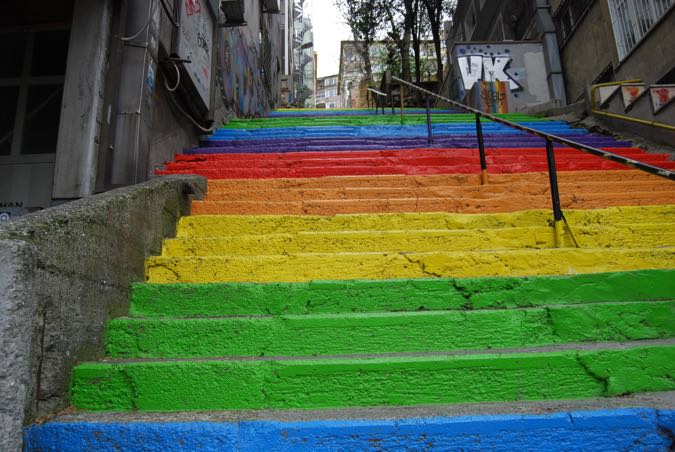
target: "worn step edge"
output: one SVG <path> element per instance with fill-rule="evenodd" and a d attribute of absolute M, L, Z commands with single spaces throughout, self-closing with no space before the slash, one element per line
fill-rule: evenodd
<path fill-rule="evenodd" d="M 538 210 L 521 210 L 508 213 L 480 213 L 470 214 L 437 212 L 433 213 L 425 212 L 343 214 L 331 216 L 311 215 L 198 215 L 181 217 L 177 227 L 176 237 L 212 236 L 225 229 L 232 234 L 251 234 L 290 233 L 310 230 L 328 231 L 351 230 L 370 230 L 447 229 L 460 229 L 551 226 L 551 210 Z M 600 225 L 636 224 L 664 222 L 671 223 L 675 217 L 675 205 L 656 205 L 654 206 L 626 206 L 580 210 L 566 210 L 565 215 L 569 223 L 574 227 Z"/>
<path fill-rule="evenodd" d="M 556 276 L 523 277 L 447 278 L 390 280 L 317 281 L 302 283 L 218 283 L 194 284 L 137 284 L 132 285 L 131 315 L 141 317 L 176 316 L 189 317 L 235 315 L 267 315 L 354 312 L 370 312 L 467 309 L 494 309 L 578 303 L 662 300 L 675 299 L 675 270 L 642 270 L 639 271 Z"/>
<path fill-rule="evenodd" d="M 672 268 L 675 261 L 675 247 L 660 248 L 604 249 L 593 248 L 577 249 L 562 248 L 554 249 L 421 253 L 290 253 L 286 255 L 185 257 L 171 257 L 157 256 L 146 259 L 146 281 L 153 283 L 246 282 L 298 282 L 321 279 L 384 279 L 430 277 L 530 276 L 543 275 L 559 275 L 575 273 L 594 273 L 648 269 L 659 269 Z"/>
<path fill-rule="evenodd" d="M 319 408 L 361 406 L 435 404 L 502 401 L 573 399 L 675 389 L 675 346 L 672 342 L 665 345 L 647 345 L 531 353 L 460 355 L 440 355 L 413 357 L 402 357 L 296 360 L 195 360 L 81 364 L 74 368 L 70 400 L 76 408 L 86 410 L 147 410 L 157 411 L 290 408 Z"/>
<path fill-rule="evenodd" d="M 188 319 L 165 318 L 159 319 L 118 318 L 107 323 L 106 354 L 115 358 L 155 357 L 186 358 L 193 357 L 337 355 L 355 353 L 372 353 L 426 352 L 465 349 L 530 347 L 562 343 L 624 341 L 675 338 L 675 301 L 653 302 L 598 303 L 583 305 L 560 305 L 552 307 L 497 310 L 408 312 L 404 313 L 366 313 L 291 315 L 272 317 L 243 317 Z"/>

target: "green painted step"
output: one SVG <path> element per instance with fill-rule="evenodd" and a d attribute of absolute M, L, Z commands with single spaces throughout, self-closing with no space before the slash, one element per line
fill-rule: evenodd
<path fill-rule="evenodd" d="M 324 118 L 310 117 L 290 117 L 276 118 L 238 119 L 232 120 L 227 124 L 222 125 L 220 129 L 238 129 L 315 126 L 319 127 L 328 126 L 358 126 L 381 125 L 401 125 L 401 118 L 399 114 L 393 115 L 328 117 Z M 432 123 L 464 123 L 468 126 L 474 127 L 475 116 L 471 114 L 432 114 Z M 521 122 L 542 122 L 551 121 L 547 118 L 539 118 L 517 113 L 510 114 L 497 114 L 496 116 L 510 121 Z M 404 125 L 426 124 L 426 114 L 404 114 Z M 484 123 L 491 123 L 491 120 L 483 120 Z"/>
<path fill-rule="evenodd" d="M 315 408 L 431 404 L 588 398 L 675 389 L 675 346 L 672 342 L 640 346 L 611 346 L 582 350 L 541 351 L 533 353 L 463 354 L 359 358 L 279 360 L 189 360 L 106 362 L 78 365 L 74 370 L 70 399 L 77 409 L 118 411 L 127 410 L 161 411 L 289 408 Z"/>
<path fill-rule="evenodd" d="M 529 277 L 444 278 L 424 279 L 332 281 L 315 281 L 304 283 L 272 283 L 134 284 L 132 288 L 131 315 L 143 317 L 198 317 L 207 316 L 296 314 L 471 309 L 495 309 L 595 302 L 616 302 L 672 299 L 675 292 L 675 270 L 651 270 L 559 276 Z"/>
<path fill-rule="evenodd" d="M 675 337 L 675 301 L 658 302 L 597 303 L 584 305 L 564 305 L 541 308 L 496 310 L 408 312 L 404 313 L 325 314 L 266 317 L 183 319 L 117 319 L 109 322 L 106 343 L 107 355 L 114 358 L 187 358 L 196 357 L 333 355 L 447 351 L 461 349 L 490 349 L 528 347 L 567 343 L 664 339 Z"/>

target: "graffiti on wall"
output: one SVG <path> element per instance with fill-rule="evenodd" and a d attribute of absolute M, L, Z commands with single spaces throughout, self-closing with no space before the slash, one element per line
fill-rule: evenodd
<path fill-rule="evenodd" d="M 273 81 L 279 78 L 280 64 L 269 55 L 278 55 L 277 43 L 270 39 L 266 39 L 264 35 L 276 35 L 273 28 L 268 34 L 265 28 L 260 34 L 262 40 L 248 29 L 228 28 L 223 30 L 219 41 L 218 58 L 218 80 L 225 105 L 239 117 L 257 117 L 265 115 L 274 105 L 278 91 L 278 87 Z"/>
<path fill-rule="evenodd" d="M 462 79 L 465 89 L 471 89 L 477 83 L 481 81 L 491 82 L 496 81 L 508 82 L 511 91 L 522 89 L 518 83 L 507 73 L 507 69 L 511 61 L 511 57 L 496 57 L 476 55 L 474 56 L 464 56 L 457 59 Z"/>
<path fill-rule="evenodd" d="M 652 107 L 655 115 L 672 102 L 675 101 L 675 85 L 656 85 L 649 88 L 652 103 Z"/>
<path fill-rule="evenodd" d="M 458 98 L 463 99 L 478 82 L 505 82 L 511 95 L 512 107 L 542 103 L 551 100 L 549 91 L 542 43 L 536 42 L 493 42 L 489 43 L 456 43 L 452 49 L 455 84 Z"/>

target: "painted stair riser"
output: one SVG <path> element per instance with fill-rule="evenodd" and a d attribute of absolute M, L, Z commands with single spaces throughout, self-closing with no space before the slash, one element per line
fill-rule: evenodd
<path fill-rule="evenodd" d="M 491 213 L 514 212 L 527 209 L 545 209 L 551 206 L 550 196 L 520 196 L 516 192 L 509 196 L 494 197 L 494 199 L 483 199 L 470 197 L 457 199 L 441 198 L 427 198 L 353 199 L 296 201 L 286 202 L 237 201 L 229 202 L 193 202 L 192 215 L 334 215 L 409 212 L 437 212 L 460 213 Z M 595 209 L 616 206 L 652 206 L 675 204 L 675 190 L 654 192 L 620 193 L 599 194 L 591 193 L 577 196 L 571 195 L 561 195 L 560 201 L 562 209 Z"/>
<path fill-rule="evenodd" d="M 165 240 L 161 255 L 169 256 L 268 255 L 289 253 L 368 252 L 411 252 L 466 251 L 557 247 L 552 227 L 531 227 L 527 228 L 516 228 L 464 230 L 369 231 L 303 232 L 292 234 L 254 235 L 227 235 L 226 230 L 217 237 L 197 238 L 193 237 Z M 675 242 L 675 223 L 656 224 L 584 227 L 574 227 L 576 240 L 586 248 L 639 248 L 672 246 Z M 566 236 L 568 246 L 575 246 L 570 236 Z"/>
<path fill-rule="evenodd" d="M 260 282 L 300 282 L 314 280 L 384 279 L 438 277 L 524 276 L 577 274 L 649 269 L 670 269 L 675 261 L 675 247 L 664 248 L 606 249 L 574 249 L 570 248 L 484 252 L 388 253 L 309 253 L 267 256 L 151 257 L 146 262 L 146 281 L 152 283 Z"/>
<path fill-rule="evenodd" d="M 291 139 L 266 140 L 260 139 L 242 141 L 238 140 L 213 140 L 200 143 L 199 147 L 185 150 L 183 155 L 222 155 L 284 153 L 348 152 L 363 151 L 404 150 L 428 146 L 427 140 L 418 138 L 365 139 L 335 137 L 331 138 L 309 139 L 305 140 Z M 495 148 L 516 150 L 520 148 L 535 148 L 544 149 L 545 143 L 544 139 L 518 136 L 501 136 L 497 137 L 485 137 L 484 142 L 486 149 Z M 565 137 L 578 143 L 598 148 L 626 148 L 632 146 L 632 143 L 591 136 L 568 135 Z M 477 139 L 471 136 L 461 137 L 447 135 L 434 138 L 433 147 L 477 149 L 478 145 Z"/>
<path fill-rule="evenodd" d="M 186 216 L 179 219 L 176 232 L 176 237 L 214 237 L 224 235 L 239 235 L 311 232 L 394 230 L 402 231 L 435 230 L 522 228 L 550 226 L 551 214 L 549 210 L 522 210 L 510 213 L 482 214 L 456 214 L 439 212 L 341 215 L 337 216 L 285 215 L 272 215 Z M 615 226 L 623 225 L 670 224 L 675 216 L 675 205 L 663 205 L 659 206 L 627 206 L 590 210 L 569 210 L 565 212 L 568 222 L 574 227 L 588 227 L 604 225 Z"/>
<path fill-rule="evenodd" d="M 131 315 L 135 317 L 212 317 L 237 315 L 334 314 L 354 312 L 406 312 L 444 310 L 503 309 L 590 303 L 671 300 L 675 291 L 675 270 L 646 270 L 642 271 L 575 275 L 566 276 L 514 278 L 505 277 L 454 279 L 443 278 L 394 280 L 313 281 L 305 283 L 276 283 L 136 284 L 132 286 Z"/>
<path fill-rule="evenodd" d="M 58 421 L 32 426 L 25 432 L 25 451 L 116 452 L 123 450 L 159 450 L 167 452 L 193 450 L 257 452 L 264 451 L 295 451 L 436 450 L 448 451 L 523 450 L 552 451 L 569 450 L 616 450 L 647 451 L 668 450 L 672 445 L 672 438 L 667 435 L 675 429 L 675 410 L 660 410 L 640 408 L 590 411 L 561 411 L 545 414 L 479 415 L 456 417 L 425 417 L 398 419 L 319 420 L 287 422 L 268 420 L 247 420 L 236 422 L 208 421 L 174 422 L 161 420 L 157 422 L 91 421 Z"/>
<path fill-rule="evenodd" d="M 620 395 L 646 391 L 662 391 L 675 389 L 672 375 L 675 370 L 675 345 L 662 345 L 623 349 L 526 353 L 356 359 L 233 361 L 224 360 L 106 363 L 81 364 L 74 369 L 70 399 L 76 408 L 87 410 L 131 410 L 154 411 L 286 408 L 316 408 L 391 405 L 412 405 L 477 402 L 570 399 Z"/>
<path fill-rule="evenodd" d="M 291 168 L 309 168 L 328 167 L 336 165 L 347 167 L 378 166 L 382 165 L 435 166 L 469 165 L 477 163 L 479 157 L 470 153 L 451 155 L 442 155 L 371 156 L 342 156 L 310 157 L 302 158 L 296 157 L 281 159 L 282 158 L 257 159 L 256 155 L 262 156 L 266 154 L 235 154 L 236 157 L 245 155 L 245 158 L 237 158 L 213 160 L 187 161 L 166 164 L 167 170 L 223 168 L 249 168 L 268 169 Z M 498 165 L 519 163 L 542 164 L 547 163 L 543 150 L 538 153 L 520 155 L 516 156 L 487 153 L 486 159 L 487 165 Z M 668 163 L 668 155 L 639 155 L 629 156 L 654 165 Z M 590 156 L 563 155 L 556 158 L 557 164 L 563 164 L 569 161 L 576 162 L 586 161 L 594 163 L 598 157 Z M 619 154 L 628 157 L 624 152 Z M 283 156 L 289 154 L 275 154 Z"/>
<path fill-rule="evenodd" d="M 415 197 L 424 198 L 459 197 L 486 198 L 517 193 L 521 195 L 540 195 L 549 193 L 549 187 L 544 185 L 529 184 L 517 186 L 492 185 L 461 187 L 451 186 L 443 186 L 412 188 L 404 187 L 380 188 L 355 187 L 337 188 L 299 188 L 255 190 L 212 190 L 206 195 L 205 200 L 210 202 L 235 201 L 265 201 L 272 202 L 301 201 L 305 199 L 319 200 L 342 199 L 383 199 L 392 198 L 397 199 Z M 581 184 L 559 184 L 559 191 L 566 193 L 596 193 L 600 192 L 611 193 L 618 190 L 614 182 L 597 182 Z M 627 186 L 621 188 L 622 193 L 643 193 L 651 191 L 666 191 L 672 189 L 671 182 L 664 179 L 663 182 L 657 181 L 634 182 Z"/>
<path fill-rule="evenodd" d="M 412 166 L 408 165 L 358 166 L 346 167 L 339 165 L 309 168 L 276 168 L 272 169 L 258 168 L 207 168 L 168 170 L 157 171 L 157 175 L 182 174 L 195 174 L 211 179 L 287 178 L 337 176 L 382 175 L 411 175 L 468 174 L 478 174 L 482 171 L 478 162 L 470 164 L 447 166 Z M 574 161 L 562 162 L 556 166 L 558 172 L 595 170 L 600 171 L 629 171 L 630 167 L 606 160 L 597 159 L 596 161 Z M 517 163 L 490 165 L 487 170 L 489 174 L 501 174 L 543 172 L 547 171 L 547 164 L 543 163 Z M 668 169 L 675 169 L 675 162 L 662 162 L 658 166 Z"/>
<path fill-rule="evenodd" d="M 476 159 L 479 155 L 478 149 L 428 148 L 415 149 L 379 151 L 308 152 L 300 153 L 269 153 L 184 155 L 177 158 L 175 162 L 166 164 L 171 168 L 179 168 L 179 164 L 204 164 L 209 163 L 213 165 L 236 162 L 242 164 L 248 163 L 269 164 L 299 163 L 306 162 L 314 164 L 327 161 L 336 160 L 347 163 L 352 162 L 365 162 L 385 158 L 392 161 L 431 163 L 445 162 L 449 159 Z M 540 147 L 534 148 L 512 149 L 506 148 L 486 149 L 486 157 L 494 162 L 514 160 L 545 158 L 545 151 Z M 638 148 L 609 148 L 605 150 L 629 157 L 636 158 L 640 157 L 664 160 L 668 159 L 667 154 L 650 154 Z M 574 149 L 566 148 L 556 149 L 556 160 L 587 158 L 591 159 L 595 157 Z"/>
<path fill-rule="evenodd" d="M 250 130 L 276 128 L 305 127 L 309 128 L 330 127 L 361 127 L 388 126 L 398 128 L 402 127 L 400 116 L 386 115 L 359 118 L 349 117 L 318 118 L 314 117 L 306 118 L 263 118 L 256 120 L 233 120 L 217 129 L 217 133 L 233 130 Z M 473 126 L 475 131 L 475 120 L 470 115 L 454 114 L 434 114 L 432 118 L 432 123 L 443 124 L 454 124 L 467 127 Z M 567 126 L 566 122 L 556 121 L 519 114 L 510 114 L 501 117 L 513 122 L 549 126 Z M 404 125 L 426 124 L 427 120 L 426 115 L 419 114 L 405 115 Z M 484 121 L 484 127 L 497 127 L 502 125 L 489 121 Z"/>
<path fill-rule="evenodd" d="M 338 124 L 290 125 L 275 125 L 269 124 L 263 127 L 223 128 L 217 130 L 207 138 L 217 140 L 224 139 L 255 139 L 275 137 L 282 138 L 319 138 L 342 137 L 377 138 L 394 137 L 408 137 L 413 138 L 426 137 L 428 130 L 426 124 L 421 121 L 402 125 L 383 124 L 373 125 L 342 125 Z M 559 135 L 576 135 L 586 130 L 576 129 L 564 123 L 554 122 L 540 122 L 518 121 L 519 124 L 545 133 L 551 133 Z M 475 125 L 461 122 L 448 122 L 438 118 L 432 126 L 432 132 L 439 135 L 450 134 L 476 134 Z M 532 136 L 526 132 L 522 132 L 505 125 L 493 124 L 486 124 L 483 128 L 484 134 L 491 135 Z"/>
<path fill-rule="evenodd" d="M 106 340 L 106 354 L 113 358 L 177 358 L 243 356 L 297 356 L 435 352 L 468 349 L 476 350 L 541 346 L 569 343 L 664 339 L 675 337 L 675 301 L 572 305 L 512 310 L 487 310 L 442 312 L 311 315 L 246 318 L 176 319 L 117 319 L 109 322 Z"/>
<path fill-rule="evenodd" d="M 479 174 L 443 174 L 439 175 L 409 176 L 401 175 L 345 176 L 332 176 L 317 178 L 246 179 L 237 180 L 217 179 L 208 181 L 208 191 L 221 190 L 244 190 L 302 188 L 350 188 L 381 187 L 385 188 L 398 187 L 407 187 L 411 188 L 441 186 L 473 187 L 482 185 Z M 561 172 L 558 176 L 559 184 L 567 184 L 609 182 L 614 182 L 618 185 L 630 185 L 636 182 L 652 182 L 661 183 L 666 179 L 635 170 L 623 171 L 587 171 Z M 548 186 L 549 182 L 548 172 L 532 172 L 525 174 L 495 174 L 490 176 L 488 186 L 496 186 L 517 187 L 530 184 Z"/>

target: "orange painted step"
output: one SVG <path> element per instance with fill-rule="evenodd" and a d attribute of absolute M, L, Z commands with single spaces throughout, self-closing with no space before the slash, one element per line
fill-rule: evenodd
<path fill-rule="evenodd" d="M 330 215 L 347 213 L 408 212 L 438 211 L 463 213 L 494 212 L 508 212 L 527 209 L 551 208 L 547 173 L 526 173 L 491 176 L 489 185 L 481 186 L 476 176 L 391 177 L 357 178 L 352 177 L 291 180 L 241 180 L 239 184 L 222 181 L 209 181 L 209 194 L 206 200 L 193 202 L 193 214 L 301 214 Z M 619 172 L 561 173 L 560 190 L 563 207 L 578 209 L 630 205 L 646 205 L 675 204 L 675 187 L 671 181 L 635 171 Z"/>

